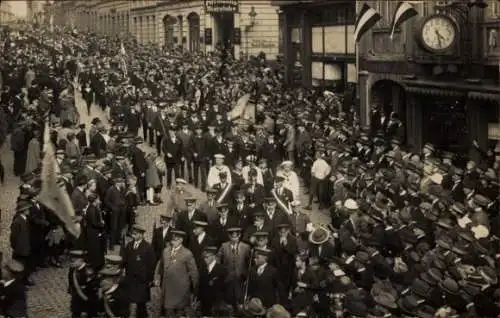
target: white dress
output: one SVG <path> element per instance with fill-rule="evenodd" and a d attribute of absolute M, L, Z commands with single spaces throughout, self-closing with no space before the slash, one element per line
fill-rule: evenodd
<path fill-rule="evenodd" d="M 207 184 L 208 188 L 212 188 L 215 184 L 220 183 L 220 181 L 219 174 L 222 172 L 226 172 L 227 176 L 227 183 L 231 184 L 232 181 L 231 176 L 231 172 L 228 166 L 224 165 L 220 165 L 222 166 L 212 166 L 209 171 L 207 179 Z"/>

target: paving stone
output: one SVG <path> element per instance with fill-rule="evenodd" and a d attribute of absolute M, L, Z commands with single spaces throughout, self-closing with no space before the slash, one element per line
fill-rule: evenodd
<path fill-rule="evenodd" d="M 67 268 L 44 268 L 39 270 L 33 275 L 36 285 L 29 288 L 28 299 L 29 316 L 39 318 L 69 318 L 69 296 L 67 292 Z M 3 212 L 0 229 L 0 247 L 4 254 L 4 259 L 11 256 L 9 238 L 11 221 L 15 211 L 15 205 L 19 190 L 20 180 L 12 174 L 13 160 L 13 155 L 10 149 L 9 141 L 7 140 L 0 155 L 6 170 L 5 184 L 0 189 L 0 196 L 1 208 Z M 147 229 L 146 238 L 150 242 L 154 225 L 159 222 L 159 215 L 167 209 L 166 204 L 156 206 L 147 206 L 139 207 L 137 213 L 137 222 Z M 86 105 L 77 91 L 76 104 L 81 116 L 81 123 L 85 123 L 88 130 L 92 118 L 98 117 L 107 124 L 106 116 L 100 107 L 93 105 L 91 115 L 87 116 Z M 152 288 L 152 301 L 147 305 L 154 318 L 158 316 L 160 292 L 158 288 Z M 309 214 L 313 223 L 318 224 L 327 224 L 330 217 L 314 208 L 313 211 L 304 211 Z M 142 144 L 142 149 L 146 151 L 155 151 L 148 144 Z M 164 189 L 161 196 L 165 202 L 168 197 L 169 192 Z M 303 195 L 300 199 L 303 203 L 307 202 L 307 196 Z M 198 195 L 197 199 L 201 201 L 205 199 L 204 195 Z"/>

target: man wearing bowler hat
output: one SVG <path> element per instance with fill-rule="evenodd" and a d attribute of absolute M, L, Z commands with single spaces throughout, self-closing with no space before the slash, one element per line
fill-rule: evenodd
<path fill-rule="evenodd" d="M 113 178 L 114 184 L 107 189 L 104 202 L 110 214 L 109 218 L 110 222 L 110 234 L 109 243 L 111 247 L 120 244 L 121 239 L 123 234 L 122 233 L 125 227 L 126 221 L 126 208 L 127 204 L 125 196 L 125 180 L 122 178 Z"/>
<path fill-rule="evenodd" d="M 193 227 L 193 222 L 197 220 L 207 222 L 207 216 L 200 212 L 196 206 L 196 198 L 192 197 L 186 197 L 185 201 L 187 209 L 180 212 L 177 216 L 175 223 L 175 228 L 188 233 L 192 233 Z M 186 237 L 184 243 L 188 245 L 189 237 Z"/>
<path fill-rule="evenodd" d="M 150 288 L 153 282 L 155 265 L 155 260 L 154 251 L 150 244 L 144 240 L 145 229 L 139 225 L 135 225 L 132 230 L 133 241 L 129 242 L 123 251 L 122 255 L 125 273 L 123 284 L 129 297 L 129 303 L 136 304 L 137 308 L 136 317 L 141 318 L 148 317 L 146 304 L 150 299 Z"/>
<path fill-rule="evenodd" d="M 169 213 L 161 213 L 160 216 L 160 226 L 154 228 L 152 236 L 152 242 L 151 244 L 153 248 L 155 255 L 156 263 L 161 257 L 162 253 L 164 249 L 170 241 L 172 237 L 173 224 L 172 219 L 172 215 Z"/>
<path fill-rule="evenodd" d="M 281 303 L 286 300 L 286 296 L 284 292 L 283 285 L 276 268 L 268 263 L 268 257 L 271 251 L 266 249 L 255 249 L 254 258 L 254 263 L 255 265 L 249 273 L 248 290 L 248 298 L 258 298 L 262 300 L 263 305 L 267 308 L 271 307 L 272 305 Z"/>
<path fill-rule="evenodd" d="M 170 244 L 164 250 L 155 272 L 155 286 L 161 286 L 161 307 L 166 317 L 178 317 L 191 314 L 192 311 L 190 307 L 192 294 L 196 295 L 198 287 L 199 274 L 193 254 L 186 248 L 182 244 L 187 232 L 176 230 L 172 232 L 172 239 Z"/>
<path fill-rule="evenodd" d="M 243 301 L 244 287 L 244 283 L 247 277 L 249 266 L 251 259 L 251 249 L 249 245 L 240 241 L 241 237 L 241 228 L 236 227 L 226 229 L 229 234 L 229 241 L 223 243 L 218 252 L 218 257 L 227 274 L 225 281 L 225 301 L 236 309 Z"/>
<path fill-rule="evenodd" d="M 10 233 L 10 242 L 12 250 L 12 257 L 23 265 L 26 283 L 32 285 L 32 281 L 30 281 L 29 276 L 31 273 L 31 262 L 30 258 L 32 254 L 31 246 L 30 233 L 31 233 L 29 221 L 28 219 L 30 210 L 33 204 L 29 201 L 21 201 L 17 203 L 16 212 L 11 224 Z"/>
<path fill-rule="evenodd" d="M 209 316 L 214 316 L 213 309 L 223 304 L 224 302 L 224 283 L 226 275 L 226 271 L 222 265 L 218 260 L 216 256 L 217 252 L 217 247 L 213 246 L 206 246 L 204 249 L 202 254 L 203 258 L 203 262 L 200 268 L 200 286 L 198 296 L 200 301 L 201 311 L 202 315 Z"/>

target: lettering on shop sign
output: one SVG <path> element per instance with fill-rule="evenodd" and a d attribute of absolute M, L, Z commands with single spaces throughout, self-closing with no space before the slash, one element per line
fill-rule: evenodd
<path fill-rule="evenodd" d="M 267 49 L 274 48 L 278 45 L 274 42 L 276 41 L 269 40 L 257 39 L 252 39 L 250 45 L 252 48 L 256 48 Z"/>
<path fill-rule="evenodd" d="M 238 12 L 238 7 L 239 1 L 237 0 L 205 0 L 205 9 L 207 13 L 216 13 L 229 12 L 233 13 Z"/>

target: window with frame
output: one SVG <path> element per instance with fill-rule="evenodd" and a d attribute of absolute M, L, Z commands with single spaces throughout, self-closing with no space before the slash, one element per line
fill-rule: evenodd
<path fill-rule="evenodd" d="M 496 0 L 490 0 L 488 4 L 486 15 L 487 18 L 490 19 L 496 19 L 500 18 L 500 1 Z"/>

